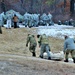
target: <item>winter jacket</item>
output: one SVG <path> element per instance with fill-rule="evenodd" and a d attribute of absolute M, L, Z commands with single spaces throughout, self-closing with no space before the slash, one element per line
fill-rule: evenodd
<path fill-rule="evenodd" d="M 29 35 L 27 38 L 27 43 L 26 43 L 27 45 L 30 41 L 30 44 L 36 44 L 36 41 L 34 35 Z"/>
<path fill-rule="evenodd" d="M 49 42 L 47 41 L 49 41 L 47 36 L 44 34 L 40 36 L 38 42 L 40 44 L 49 44 Z"/>
<path fill-rule="evenodd" d="M 16 16 L 14 16 L 13 19 L 14 22 L 18 22 L 18 17 Z"/>
<path fill-rule="evenodd" d="M 67 50 L 71 49 L 69 50 L 75 50 L 75 43 L 74 45 L 75 40 L 72 38 L 67 38 L 64 43 L 64 52 L 67 48 Z"/>

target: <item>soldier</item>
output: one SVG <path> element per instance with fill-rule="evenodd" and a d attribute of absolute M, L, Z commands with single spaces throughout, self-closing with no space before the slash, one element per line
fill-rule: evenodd
<path fill-rule="evenodd" d="M 11 29 L 11 24 L 12 20 L 11 22 L 12 17 L 11 19 L 11 15 L 10 12 L 7 16 L 7 27 L 5 27 Z"/>
<path fill-rule="evenodd" d="M 70 22 L 66 21 L 65 20 L 64 25 L 69 25 L 69 23 Z"/>
<path fill-rule="evenodd" d="M 38 42 L 39 44 L 39 48 L 41 45 L 40 53 L 40 57 L 43 58 L 43 53 L 46 52 L 47 52 L 48 58 L 50 61 L 51 59 L 50 53 L 49 50 L 50 52 L 49 42 L 47 41 L 49 41 L 47 36 L 45 34 L 38 36 L 39 38 Z"/>
<path fill-rule="evenodd" d="M 61 25 L 62 23 L 60 19 L 58 22 L 58 25 Z"/>
<path fill-rule="evenodd" d="M 70 52 L 72 57 L 74 64 L 75 62 L 75 43 L 74 45 L 75 41 L 73 38 L 69 38 L 68 36 L 65 36 L 64 48 L 63 52 L 64 50 L 65 58 L 64 62 L 68 62 L 68 56 Z"/>
<path fill-rule="evenodd" d="M 48 16 L 48 23 L 51 23 L 52 21 L 52 17 L 53 17 L 51 13 L 49 11 Z"/>
<path fill-rule="evenodd" d="M 41 17 L 39 18 L 43 21 L 43 25 L 46 26 L 47 25 L 48 17 L 46 13 L 43 13 Z"/>
<path fill-rule="evenodd" d="M 70 19 L 69 21 L 69 25 L 71 25 L 72 27 L 73 23 L 73 19 Z"/>
<path fill-rule="evenodd" d="M 35 36 L 33 35 L 28 34 L 26 45 L 26 47 L 28 47 L 28 43 L 30 43 L 29 49 L 32 54 L 32 56 L 36 57 L 34 56 L 36 56 L 35 50 L 37 45 L 35 38 Z"/>
<path fill-rule="evenodd" d="M 25 27 L 27 27 L 29 23 L 29 20 L 30 14 L 26 12 L 24 15 Z"/>

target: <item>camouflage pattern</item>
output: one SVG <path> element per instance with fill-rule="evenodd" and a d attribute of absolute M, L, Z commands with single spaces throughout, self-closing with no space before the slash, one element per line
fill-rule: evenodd
<path fill-rule="evenodd" d="M 28 34 L 26 45 L 27 47 L 29 42 L 30 43 L 29 48 L 30 52 L 35 53 L 35 50 L 37 45 L 34 35 L 32 35 Z"/>
<path fill-rule="evenodd" d="M 26 12 L 24 15 L 24 18 L 25 26 L 28 26 L 30 28 L 34 26 L 36 27 L 37 25 L 38 27 L 39 19 L 40 14 L 31 14 Z"/>
<path fill-rule="evenodd" d="M 49 57 L 50 57 L 50 53 L 48 52 L 50 52 L 50 48 L 48 44 L 43 44 L 41 45 L 40 56 L 43 57 L 43 53 L 46 52 L 48 56 Z"/>
<path fill-rule="evenodd" d="M 42 35 L 40 35 L 39 40 L 38 39 L 39 44 L 49 44 L 48 39 L 48 37 L 44 34 Z"/>
<path fill-rule="evenodd" d="M 40 36 L 38 41 L 39 45 L 40 47 L 41 45 L 40 56 L 41 57 L 43 58 L 43 53 L 46 52 L 47 52 L 48 58 L 50 58 L 50 51 L 49 53 L 50 49 L 48 39 L 48 37 L 44 34 Z"/>
<path fill-rule="evenodd" d="M 69 52 L 71 54 L 72 58 L 75 58 L 75 50 L 73 50 L 69 49 L 65 51 L 65 59 L 68 59 Z"/>

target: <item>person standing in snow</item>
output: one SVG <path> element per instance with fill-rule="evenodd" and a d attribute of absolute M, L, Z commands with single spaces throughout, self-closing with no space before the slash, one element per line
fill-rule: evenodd
<path fill-rule="evenodd" d="M 73 19 L 70 19 L 69 21 L 69 25 L 73 26 Z"/>
<path fill-rule="evenodd" d="M 28 34 L 27 38 L 26 47 L 28 47 L 28 43 L 30 43 L 29 48 L 29 49 L 32 54 L 32 56 L 36 57 L 34 56 L 36 56 L 35 50 L 37 45 L 35 38 L 35 36 L 30 34 Z"/>
<path fill-rule="evenodd" d="M 39 38 L 38 35 L 36 36 L 40 39 L 38 40 L 39 46 L 40 48 L 41 46 L 40 53 L 40 58 L 43 58 L 43 53 L 46 52 L 47 52 L 48 58 L 48 60 L 51 60 L 50 51 L 49 42 L 47 41 L 49 41 L 47 36 L 45 34 L 41 35 L 40 34 Z"/>
<path fill-rule="evenodd" d="M 11 18 L 12 20 L 10 12 L 8 16 L 7 14 L 7 27 L 5 27 L 11 29 Z"/>
<path fill-rule="evenodd" d="M 69 38 L 66 34 L 64 37 L 65 39 L 64 46 L 64 50 L 63 51 L 65 55 L 65 59 L 64 62 L 68 62 L 68 56 L 70 52 L 74 63 L 75 63 L 75 40 L 73 38 Z"/>
<path fill-rule="evenodd" d="M 15 14 L 13 18 L 14 24 L 14 28 L 18 28 L 17 27 L 18 18 Z"/>

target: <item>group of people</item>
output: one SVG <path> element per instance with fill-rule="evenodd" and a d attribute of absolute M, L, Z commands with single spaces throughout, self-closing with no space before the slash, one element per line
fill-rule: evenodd
<path fill-rule="evenodd" d="M 28 25 L 29 28 L 34 27 L 36 27 L 40 25 L 45 26 L 53 24 L 52 20 L 52 16 L 53 17 L 51 13 L 45 14 L 47 13 L 39 14 L 31 14 L 26 12 L 24 15 L 24 23 L 26 28 Z"/>
<path fill-rule="evenodd" d="M 6 27 L 7 30 L 8 28 L 11 29 L 12 25 L 12 21 L 11 16 L 7 16 Z M 13 27 L 16 28 L 17 28 L 18 16 L 17 18 L 16 13 L 13 17 L 13 23 L 14 23 Z M 0 34 L 2 34 L 2 26 L 0 24 Z"/>
<path fill-rule="evenodd" d="M 74 26 L 75 28 L 75 23 L 73 19 L 69 19 L 71 20 L 67 20 L 63 22 L 60 20 L 58 20 L 58 25 L 63 25 L 61 24 L 66 25 Z"/>
<path fill-rule="evenodd" d="M 16 28 L 17 28 L 18 17 L 17 17 L 15 13 L 12 19 L 11 15 L 9 15 L 7 16 L 6 27 L 7 28 L 11 29 L 12 25 L 12 21 L 14 23 L 13 27 Z"/>
<path fill-rule="evenodd" d="M 64 38 L 65 38 L 63 51 L 65 55 L 65 59 L 64 62 L 68 62 L 69 60 L 68 61 L 69 57 L 69 53 L 71 53 L 72 58 L 74 63 L 75 63 L 75 43 L 74 45 L 75 41 L 74 39 L 69 37 L 70 36 L 65 35 Z M 46 52 L 48 57 L 48 60 L 51 60 L 50 50 L 51 51 L 49 44 L 48 36 L 45 35 L 47 34 L 42 34 L 44 35 L 37 35 L 39 47 L 40 47 L 40 53 L 39 57 L 42 58 L 43 58 L 43 53 Z M 28 43 L 30 43 L 29 49 L 31 53 L 32 51 L 32 56 L 36 57 L 36 52 L 35 52 L 37 44 L 36 40 L 34 35 L 28 34 L 27 38 L 26 47 L 28 47 Z"/>
<path fill-rule="evenodd" d="M 39 57 L 42 58 L 43 58 L 43 53 L 46 52 L 47 52 L 48 56 L 48 59 L 51 60 L 51 57 L 49 52 L 50 50 L 48 39 L 48 37 L 44 34 L 42 35 L 37 35 L 39 47 L 41 47 L 40 53 Z M 32 56 L 36 57 L 34 56 L 36 56 L 35 48 L 36 50 L 37 43 L 34 35 L 28 34 L 26 45 L 26 47 L 28 47 L 28 43 L 30 43 L 29 49 L 31 53 L 32 51 Z"/>

